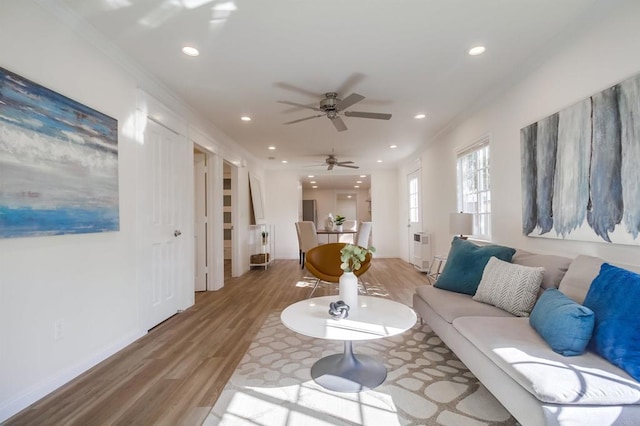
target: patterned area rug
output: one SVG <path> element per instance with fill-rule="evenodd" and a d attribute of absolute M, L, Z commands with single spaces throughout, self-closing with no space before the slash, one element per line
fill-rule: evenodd
<path fill-rule="evenodd" d="M 385 382 L 375 389 L 358 393 L 340 393 L 327 390 L 316 384 L 310 377 L 310 369 L 314 362 L 325 356 L 342 352 L 344 343 L 311 338 L 292 332 L 282 325 L 278 313 L 272 313 L 268 317 L 204 423 L 210 425 L 232 426 L 241 425 L 289 426 L 380 425 L 447 425 L 464 426 L 487 425 L 517 425 L 516 421 L 509 414 L 426 325 L 417 324 L 411 329 L 400 335 L 382 339 L 353 343 L 354 353 L 372 356 L 384 361 L 389 374 Z"/>

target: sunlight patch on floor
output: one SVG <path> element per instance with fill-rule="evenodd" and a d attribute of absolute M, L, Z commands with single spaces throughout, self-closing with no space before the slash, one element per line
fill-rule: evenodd
<path fill-rule="evenodd" d="M 216 413 L 217 422 L 210 417 L 204 425 L 220 425 L 229 426 L 248 425 L 283 426 L 294 425 L 317 426 L 331 426 L 344 423 L 362 425 L 382 425 L 387 426 L 400 425 L 391 396 L 373 391 L 358 393 L 340 393 L 326 390 L 311 380 L 302 384 L 274 387 L 246 387 L 239 391 L 234 391 L 220 397 L 228 399 L 223 413 Z"/>

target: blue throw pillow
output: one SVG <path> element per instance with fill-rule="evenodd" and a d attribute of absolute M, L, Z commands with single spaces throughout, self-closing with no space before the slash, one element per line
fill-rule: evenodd
<path fill-rule="evenodd" d="M 593 280 L 583 304 L 595 312 L 595 324 L 592 339 L 588 347 L 624 371 L 640 382 L 640 316 L 637 309 L 640 304 L 640 275 L 627 270 L 603 262 L 599 275 Z"/>
<path fill-rule="evenodd" d="M 452 291 L 471 295 L 475 294 L 482 277 L 485 266 L 491 257 L 495 257 L 506 262 L 511 262 L 515 249 L 503 246 L 493 245 L 479 246 L 469 241 L 454 237 L 452 242 L 447 261 L 440 276 L 434 285 L 435 287 Z"/>
<path fill-rule="evenodd" d="M 594 314 L 592 310 L 575 302 L 555 288 L 550 288 L 543 293 L 536 303 L 530 315 L 529 324 L 535 329 L 554 351 L 564 356 L 573 356 L 583 354 L 592 336 L 594 325 Z"/>

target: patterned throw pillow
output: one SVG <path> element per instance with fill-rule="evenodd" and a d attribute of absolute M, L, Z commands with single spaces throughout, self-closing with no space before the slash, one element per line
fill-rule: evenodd
<path fill-rule="evenodd" d="M 539 287 L 543 277 L 544 267 L 529 267 L 502 261 L 492 256 L 484 270 L 481 281 L 473 300 L 493 305 L 520 317 L 528 317 L 535 303 Z"/>

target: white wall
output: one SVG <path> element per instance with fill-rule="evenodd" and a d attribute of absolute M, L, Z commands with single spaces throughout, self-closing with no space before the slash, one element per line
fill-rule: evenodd
<path fill-rule="evenodd" d="M 640 26 L 636 23 L 640 12 L 640 1 L 625 1 L 615 10 L 603 10 L 598 22 L 584 25 L 583 29 L 555 41 L 553 57 L 541 63 L 516 85 L 484 107 L 452 126 L 450 131 L 430 143 L 422 154 L 423 216 L 426 227 L 436 233 L 436 253 L 447 253 L 451 238 L 448 234 L 448 213 L 456 209 L 455 150 L 470 143 L 489 133 L 491 140 L 491 167 L 493 240 L 498 243 L 540 252 L 546 252 L 572 256 L 580 253 L 599 256 L 607 260 L 629 264 L 639 264 L 640 247 L 526 237 L 522 235 L 521 209 L 520 140 L 519 132 L 521 128 L 640 72 L 640 56 L 636 53 L 640 40 Z"/>
<path fill-rule="evenodd" d="M 398 230 L 400 227 L 399 211 L 398 174 L 396 170 L 379 170 L 371 174 L 372 227 L 372 233 L 370 244 L 376 248 L 376 257 L 400 257 L 400 252 Z"/>
<path fill-rule="evenodd" d="M 136 238 L 136 144 L 130 135 L 136 106 L 136 91 L 140 86 L 161 100 L 173 99 L 172 106 L 183 108 L 175 96 L 159 88 L 152 80 L 142 79 L 120 60 L 113 59 L 96 46 L 95 35 L 79 35 L 70 24 L 62 22 L 64 13 L 54 13 L 32 1 L 2 2 L 0 17 L 0 66 L 10 70 L 117 119 L 119 128 L 119 144 L 120 232 L 31 238 L 0 239 L 0 422 L 126 345 L 144 333 L 139 324 L 139 289 L 136 276 L 137 243 Z M 197 128 L 209 134 L 211 140 L 218 144 L 204 147 L 248 166 L 242 170 L 249 170 L 256 165 L 221 132 L 202 119 L 183 109 L 182 114 Z M 248 204 L 248 184 L 245 176 L 240 181 L 240 203 Z M 54 341 L 54 323 L 63 319 L 64 338 Z M 247 231 L 242 231 L 241 238 L 247 239 Z M 249 225 L 246 211 L 242 219 Z"/>
<path fill-rule="evenodd" d="M 348 220 L 357 220 L 357 198 L 353 198 L 351 199 L 338 199 L 336 202 L 336 213 L 344 217 Z"/>
<path fill-rule="evenodd" d="M 298 259 L 298 242 L 295 228 L 295 224 L 299 219 L 299 208 L 301 207 L 302 189 L 297 173 L 284 171 L 268 171 L 265 173 L 267 185 L 265 185 L 266 197 L 265 214 L 267 223 L 272 223 L 275 227 L 275 253 L 274 255 L 276 259 Z"/>
<path fill-rule="evenodd" d="M 319 228 L 324 226 L 324 221 L 331 212 L 334 217 L 338 214 L 345 216 L 345 212 L 341 211 L 337 201 L 337 193 L 353 193 L 357 194 L 357 206 L 356 204 L 357 213 L 355 217 L 347 217 L 347 219 L 355 219 L 359 222 L 371 220 L 366 201 L 369 197 L 369 192 L 365 189 L 342 190 L 328 189 L 303 189 L 302 195 L 304 200 L 316 200 L 318 224 Z"/>

